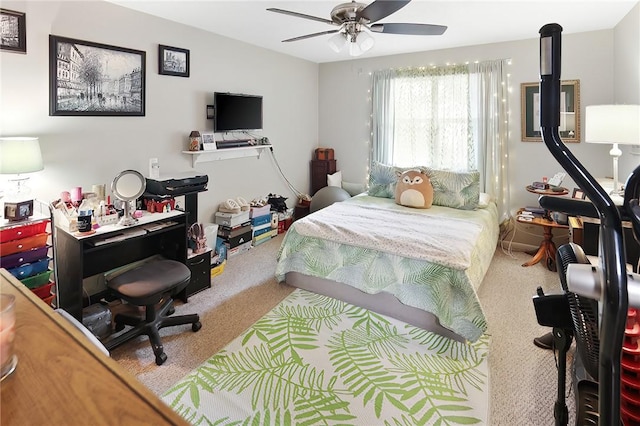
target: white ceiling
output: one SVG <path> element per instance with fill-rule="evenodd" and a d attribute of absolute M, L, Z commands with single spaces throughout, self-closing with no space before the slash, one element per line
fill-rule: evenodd
<path fill-rule="evenodd" d="M 403 8 L 379 22 L 429 23 L 449 26 L 442 36 L 415 36 L 384 34 L 373 34 L 375 46 L 361 58 L 534 38 L 538 37 L 539 28 L 548 23 L 559 23 L 563 28 L 563 34 L 575 33 L 613 28 L 638 2 L 637 0 L 512 0 L 492 1 L 470 0 L 414 0 Z M 350 59 L 346 53 L 336 53 L 327 46 L 328 35 L 287 43 L 281 43 L 285 39 L 338 28 L 325 23 L 269 12 L 265 8 L 274 7 L 329 19 L 332 8 L 343 1 L 312 0 L 308 1 L 242 0 L 231 1 L 215 0 L 172 1 L 168 0 L 108 0 L 123 6 L 251 44 L 318 63 L 337 61 Z"/>

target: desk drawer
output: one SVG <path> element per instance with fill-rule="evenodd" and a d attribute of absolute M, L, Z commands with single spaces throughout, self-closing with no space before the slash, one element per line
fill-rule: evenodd
<path fill-rule="evenodd" d="M 186 297 L 187 297 L 198 292 L 211 287 L 211 277 L 210 273 L 211 269 L 211 251 L 188 258 L 186 263 L 191 271 L 191 280 L 186 289 Z"/>

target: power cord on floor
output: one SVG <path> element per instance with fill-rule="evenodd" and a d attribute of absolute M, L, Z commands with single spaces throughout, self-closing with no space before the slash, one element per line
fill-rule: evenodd
<path fill-rule="evenodd" d="M 307 194 L 305 194 L 297 190 L 286 177 L 279 164 L 276 157 L 272 146 L 270 146 L 269 149 L 271 153 L 273 159 L 280 174 L 285 181 L 290 190 L 295 194 L 298 199 L 303 200 L 310 201 L 311 197 Z"/>

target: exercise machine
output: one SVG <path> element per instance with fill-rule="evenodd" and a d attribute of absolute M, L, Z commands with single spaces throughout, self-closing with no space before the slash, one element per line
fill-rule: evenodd
<path fill-rule="evenodd" d="M 562 27 L 557 24 L 547 24 L 540 29 L 540 122 L 542 138 L 549 151 L 590 200 L 586 201 L 557 197 L 542 196 L 539 200 L 541 207 L 571 215 L 595 217 L 600 219 L 598 267 L 585 263 L 575 247 L 564 248 L 558 256 L 564 278 L 565 294 L 553 302 L 545 302 L 550 296 L 539 294 L 534 303 L 539 320 L 554 326 L 554 342 L 565 347 L 563 356 L 571 343 L 567 335 L 564 340 L 556 339 L 556 330 L 566 332 L 576 339 L 578 361 L 591 373 L 583 390 L 589 410 L 576 413 L 577 424 L 619 425 L 621 420 L 620 411 L 621 361 L 622 349 L 629 306 L 640 307 L 640 275 L 627 273 L 622 224 L 623 218 L 632 222 L 634 238 L 638 241 L 640 234 L 640 165 L 627 179 L 623 206 L 616 206 L 609 195 L 563 143 L 559 135 L 561 82 L 560 78 L 561 38 Z M 564 378 L 559 378 L 559 392 L 554 411 L 557 425 L 567 424 L 568 419 L 564 397 Z M 538 315 L 539 307 L 553 303 L 570 312 L 571 322 L 567 324 L 567 317 L 549 318 L 543 311 Z M 590 314 L 586 313 L 588 306 L 596 310 Z"/>

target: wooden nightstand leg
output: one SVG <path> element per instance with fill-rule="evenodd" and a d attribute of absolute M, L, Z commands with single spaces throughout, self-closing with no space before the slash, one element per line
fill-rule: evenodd
<path fill-rule="evenodd" d="M 522 266 L 526 267 L 534 265 L 541 261 L 545 256 L 546 254 L 546 248 L 543 240 L 537 251 L 534 255 L 532 259 L 527 262 L 522 264 Z"/>
<path fill-rule="evenodd" d="M 545 259 L 546 267 L 552 271 L 556 271 L 555 259 L 556 253 L 556 249 L 555 245 L 552 240 L 552 228 L 544 225 L 544 238 L 539 247 L 537 252 L 536 252 L 531 260 L 521 265 L 526 267 L 531 266 L 538 263 L 543 259 Z"/>

